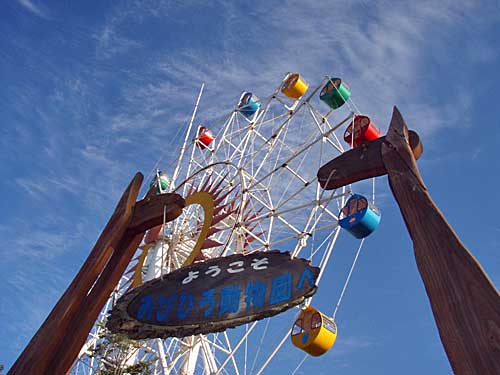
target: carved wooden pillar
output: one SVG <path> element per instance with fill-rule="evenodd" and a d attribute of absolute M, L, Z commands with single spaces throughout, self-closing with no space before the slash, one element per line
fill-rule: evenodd
<path fill-rule="evenodd" d="M 126 267 L 141 241 L 145 231 L 149 228 L 163 223 L 163 206 L 167 207 L 166 217 L 168 222 L 181 215 L 184 201 L 178 194 L 148 195 L 146 198 L 136 203 L 136 199 L 143 179 L 142 173 L 137 173 L 123 194 L 113 214 L 82 267 L 45 321 L 9 371 L 7 375 L 21 375 L 64 374 L 68 373 L 106 301 L 117 284 Z"/>

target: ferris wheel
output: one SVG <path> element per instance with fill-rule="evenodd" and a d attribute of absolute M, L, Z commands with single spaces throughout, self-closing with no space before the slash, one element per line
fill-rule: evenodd
<path fill-rule="evenodd" d="M 274 250 L 289 252 L 291 257 L 307 259 L 320 270 L 316 281 L 321 295 L 322 279 L 343 229 L 360 239 L 370 234 L 378 224 L 381 215 L 374 206 L 375 186 L 371 186 L 369 199 L 355 193 L 354 186 L 329 191 L 323 190 L 318 182 L 317 171 L 321 166 L 346 150 L 381 135 L 368 117 L 361 114 L 350 98 L 350 89 L 342 79 L 327 77 L 311 88 L 299 74 L 288 73 L 269 96 L 265 97 L 249 92 L 242 92 L 232 111 L 217 119 L 194 127 L 194 120 L 202 92 L 202 88 L 176 162 L 162 172 L 156 169 L 152 175 L 152 185 L 158 193 L 175 192 L 185 198 L 186 205 L 181 216 L 174 221 L 149 229 L 132 263 L 103 311 L 101 323 L 96 325 L 83 348 L 71 374 L 113 374 L 106 370 L 119 356 L 130 374 L 148 370 L 151 374 L 257 374 L 274 373 L 271 366 L 279 366 L 283 374 L 295 373 L 303 363 L 305 352 L 315 356 L 326 352 L 336 338 L 335 316 L 362 246 L 362 239 L 333 315 L 314 309 L 313 297 L 307 298 L 300 306 L 270 318 L 252 322 L 222 332 L 128 342 L 126 347 L 118 349 L 102 346 L 106 315 L 121 295 L 151 280 L 159 278 L 185 266 L 237 254 L 259 254 Z M 306 342 L 313 333 L 306 329 L 306 323 L 314 326 L 316 336 L 322 325 L 329 344 Z"/>

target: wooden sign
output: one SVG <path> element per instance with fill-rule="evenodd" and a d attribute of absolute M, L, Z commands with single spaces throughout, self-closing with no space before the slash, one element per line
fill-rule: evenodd
<path fill-rule="evenodd" d="M 289 253 L 270 251 L 247 255 L 237 254 L 193 264 L 146 283 L 121 297 L 110 314 L 107 325 L 112 332 L 123 333 L 134 339 L 175 336 L 179 337 L 220 331 L 252 321 L 272 316 L 301 303 L 305 298 L 313 295 L 316 291 L 315 281 L 319 273 L 319 268 L 311 266 L 307 260 L 290 257 Z"/>

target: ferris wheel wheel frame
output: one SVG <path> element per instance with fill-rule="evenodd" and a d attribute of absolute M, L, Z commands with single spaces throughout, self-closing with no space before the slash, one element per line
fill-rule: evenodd
<path fill-rule="evenodd" d="M 203 207 L 204 216 L 212 199 L 189 201 L 190 184 L 200 187 L 212 176 L 226 186 L 227 190 L 234 186 L 238 189 L 237 209 L 231 219 L 224 223 L 224 232 L 219 236 L 222 244 L 215 252 L 220 255 L 227 255 L 239 232 L 263 233 L 247 251 L 265 251 L 274 246 L 290 250 L 294 257 L 301 255 L 307 250 L 309 258 L 318 264 L 321 270 L 318 280 L 322 277 L 340 233 L 337 214 L 345 199 L 350 193 L 350 189 L 326 194 L 319 186 L 317 176 L 310 174 L 313 166 L 334 154 L 342 153 L 344 148 L 336 134 L 337 129 L 353 117 L 352 113 L 336 124 L 331 122 L 333 110 L 318 110 L 312 102 L 314 96 L 330 78 L 326 77 L 320 84 L 298 99 L 292 102 L 280 93 L 281 83 L 272 95 L 259 100 L 260 107 L 250 119 L 240 114 L 237 106 L 223 120 L 220 130 L 213 124 L 210 129 L 215 135 L 210 147 L 200 148 L 195 139 L 189 144 L 190 135 L 188 130 L 181 151 L 181 155 L 174 171 L 174 180 L 181 174 L 187 177 L 175 188 L 175 192 L 182 193 L 189 204 L 187 211 L 194 214 L 185 220 L 191 231 L 200 217 L 194 207 Z M 190 339 L 171 339 L 143 345 L 159 355 L 159 368 L 169 374 L 178 371 L 188 374 L 195 374 L 198 354 L 202 359 L 204 371 L 219 374 L 232 365 L 236 373 L 241 373 L 248 364 L 238 364 L 237 354 L 246 357 L 250 338 L 257 334 L 257 328 L 262 324 L 253 323 L 241 331 L 241 335 L 225 332 L 207 336 L 195 336 Z M 281 339 L 266 351 L 266 358 L 255 374 L 261 374 L 285 342 L 290 330 L 286 329 Z M 233 170 L 231 178 L 210 170 L 216 168 Z M 189 148 L 191 156 L 181 167 L 182 156 Z M 300 138 L 294 138 L 302 128 L 307 130 Z M 211 217 L 210 211 L 208 217 L 203 217 L 202 229 Z M 197 246 L 205 236 L 200 236 L 195 240 Z M 266 320 L 264 334 L 268 325 L 272 326 L 271 320 Z M 201 91 L 194 109 L 196 110 L 201 96 Z M 194 111 L 188 129 L 192 128 Z M 254 366 L 259 355 L 254 353 Z M 193 250 L 188 257 L 197 257 Z M 245 207 L 252 213 L 244 212 Z M 194 190 L 194 194 L 203 189 Z"/>

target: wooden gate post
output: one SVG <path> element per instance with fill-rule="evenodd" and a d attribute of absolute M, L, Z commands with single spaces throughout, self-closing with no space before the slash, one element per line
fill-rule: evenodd
<path fill-rule="evenodd" d="M 99 313 L 103 308 L 107 299 L 117 284 L 126 267 L 141 241 L 146 230 L 163 222 L 164 207 L 166 207 L 166 221 L 172 221 L 180 215 L 185 204 L 183 199 L 177 194 L 169 194 L 155 195 L 150 193 L 141 201 L 135 202 L 143 179 L 142 173 L 137 173 L 123 194 L 114 212 L 79 272 L 37 332 L 8 372 L 8 375 L 44 375 L 65 374 L 69 372 Z"/>
<path fill-rule="evenodd" d="M 318 180 L 324 189 L 334 189 L 366 178 L 388 174 L 390 187 L 398 205 L 413 243 L 415 259 L 429 299 L 440 337 L 454 373 L 458 375 L 500 375 L 500 294 L 473 255 L 467 250 L 433 201 L 423 181 L 416 164 L 416 160 L 422 152 L 422 146 L 417 134 L 408 130 L 399 110 L 395 107 L 388 132 L 386 136 L 348 151 L 321 167 L 318 173 Z"/>

